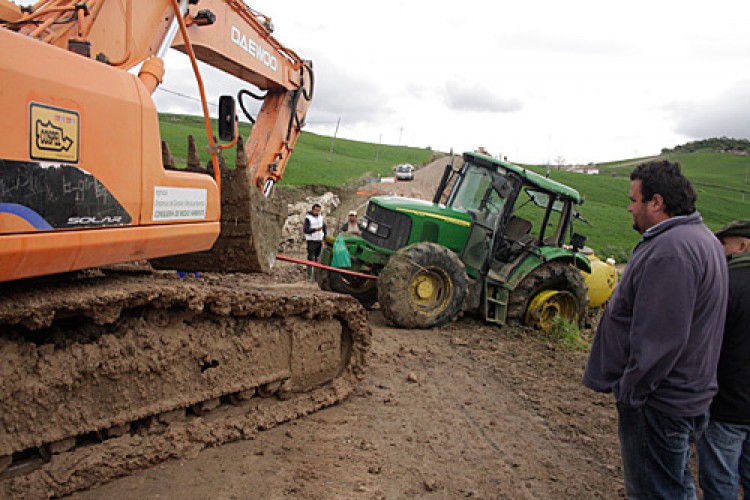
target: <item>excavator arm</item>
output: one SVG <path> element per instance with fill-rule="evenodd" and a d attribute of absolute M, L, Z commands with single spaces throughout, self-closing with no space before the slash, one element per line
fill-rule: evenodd
<path fill-rule="evenodd" d="M 271 34 L 273 26 L 270 19 L 252 10 L 240 0 L 201 0 L 187 17 L 189 24 L 188 35 L 196 57 L 205 63 L 254 85 L 266 93 L 258 116 L 254 118 L 253 130 L 245 145 L 250 175 L 256 186 L 269 196 L 273 186 L 280 180 L 302 127 L 313 93 L 313 78 L 312 63 L 301 59 L 296 53 L 280 44 Z M 179 33 L 172 46 L 186 53 L 186 42 Z"/>

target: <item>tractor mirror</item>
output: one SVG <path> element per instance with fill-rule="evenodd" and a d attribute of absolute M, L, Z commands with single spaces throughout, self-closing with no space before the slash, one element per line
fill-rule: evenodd
<path fill-rule="evenodd" d="M 220 96 L 219 105 L 219 114 L 218 118 L 219 132 L 219 138 L 223 141 L 230 142 L 234 140 L 235 134 L 235 123 L 236 119 L 235 102 L 234 98 L 231 96 L 226 95 Z"/>
<path fill-rule="evenodd" d="M 587 239 L 586 237 L 582 235 L 577 233 L 573 233 L 571 237 L 571 245 L 575 253 L 584 247 Z"/>
<path fill-rule="evenodd" d="M 504 177 L 494 177 L 492 181 L 493 188 L 498 192 L 501 198 L 507 198 L 512 190 L 512 186 L 510 182 Z"/>

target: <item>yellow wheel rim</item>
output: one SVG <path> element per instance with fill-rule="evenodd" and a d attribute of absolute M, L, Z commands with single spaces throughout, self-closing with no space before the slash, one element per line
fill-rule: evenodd
<path fill-rule="evenodd" d="M 432 315 L 438 314 L 444 310 L 449 304 L 452 293 L 453 286 L 452 281 L 447 273 L 441 269 L 437 268 L 423 268 L 412 277 L 409 286 L 409 298 L 417 310 Z"/>
<path fill-rule="evenodd" d="M 554 318 L 560 316 L 569 320 L 576 321 L 578 312 L 577 302 L 575 296 L 571 293 L 566 291 L 552 290 L 545 290 L 536 295 L 532 300 L 527 310 L 524 323 L 528 326 L 534 327 L 546 332 L 552 330 Z"/>

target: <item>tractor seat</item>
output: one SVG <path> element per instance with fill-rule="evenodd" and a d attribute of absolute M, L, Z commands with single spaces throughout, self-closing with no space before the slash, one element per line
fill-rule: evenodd
<path fill-rule="evenodd" d="M 525 244 L 528 242 L 533 241 L 533 236 L 529 235 L 533 224 L 529 221 L 515 215 L 511 217 L 506 226 L 503 238 L 509 242 L 519 241 Z"/>
<path fill-rule="evenodd" d="M 532 223 L 525 219 L 513 215 L 508 222 L 502 237 L 503 243 L 495 258 L 508 263 L 521 254 L 526 247 L 533 245 L 535 238 L 530 232 L 532 227 Z"/>

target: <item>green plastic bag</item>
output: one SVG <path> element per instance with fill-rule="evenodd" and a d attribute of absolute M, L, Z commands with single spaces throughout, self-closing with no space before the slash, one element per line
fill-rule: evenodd
<path fill-rule="evenodd" d="M 345 243 L 342 237 L 340 235 L 335 238 L 332 251 L 332 255 L 331 266 L 337 268 L 351 268 L 351 259 Z"/>

